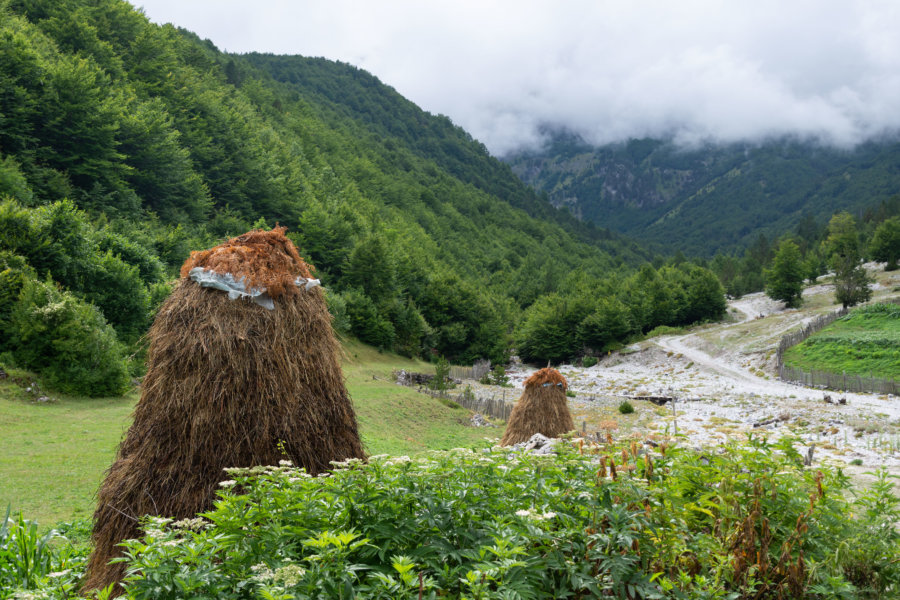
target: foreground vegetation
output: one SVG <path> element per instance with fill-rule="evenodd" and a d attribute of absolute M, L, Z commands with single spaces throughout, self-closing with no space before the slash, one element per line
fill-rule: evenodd
<path fill-rule="evenodd" d="M 787 351 L 784 357 L 786 365 L 808 371 L 817 370 L 900 380 L 900 304 L 875 304 L 857 309 Z"/>
<path fill-rule="evenodd" d="M 895 528 L 900 506 L 884 473 L 868 491 L 855 495 L 841 471 L 806 469 L 789 439 L 773 445 L 752 436 L 746 444 L 726 446 L 706 453 L 664 445 L 646 454 L 634 444 L 593 446 L 562 444 L 559 456 L 536 456 L 498 449 L 463 448 L 426 454 L 418 458 L 375 456 L 366 464 L 355 461 L 337 464 L 332 476 L 313 478 L 285 463 L 275 466 L 231 470 L 214 510 L 196 519 L 178 522 L 154 517 L 146 521 L 144 538 L 127 543 L 127 597 L 136 599 L 215 598 L 463 598 L 467 599 L 616 597 L 621 598 L 887 598 L 900 587 L 900 537 Z M 13 523 L 0 541 L 0 588 L 29 587 L 47 598 L 69 597 L 77 588 L 86 547 L 60 539 L 32 554 L 26 566 L 19 541 L 37 539 L 25 523 Z"/>

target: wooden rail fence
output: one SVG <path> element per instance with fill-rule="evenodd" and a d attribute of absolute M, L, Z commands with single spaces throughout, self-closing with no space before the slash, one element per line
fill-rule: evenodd
<path fill-rule="evenodd" d="M 841 308 L 831 313 L 818 317 L 800 329 L 785 335 L 781 338 L 776 354 L 776 369 L 780 379 L 810 387 L 815 387 L 852 392 L 865 392 L 900 395 L 900 381 L 874 377 L 867 377 L 844 373 L 835 373 L 818 370 L 806 372 L 798 368 L 786 366 L 783 361 L 784 353 L 791 347 L 802 342 L 812 335 L 820 331 L 849 312 L 846 308 Z M 879 300 L 875 303 L 887 303 L 900 304 L 900 297 Z"/>
<path fill-rule="evenodd" d="M 464 393 L 452 394 L 432 390 L 425 388 L 420 388 L 421 391 L 434 397 L 450 400 L 467 409 L 502 420 L 507 421 L 510 415 L 516 399 L 515 390 L 505 390 L 500 394 L 493 394 L 489 396 L 479 396 L 473 393 Z"/>

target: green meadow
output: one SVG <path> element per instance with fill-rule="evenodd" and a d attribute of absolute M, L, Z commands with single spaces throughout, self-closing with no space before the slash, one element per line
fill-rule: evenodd
<path fill-rule="evenodd" d="M 11 505 L 13 513 L 22 512 L 26 518 L 37 520 L 43 528 L 58 522 L 90 517 L 94 508 L 94 496 L 131 421 L 132 410 L 140 395 L 136 390 L 122 397 L 92 398 L 51 394 L 51 402 L 40 403 L 20 385 L 7 380 L 0 383 L 0 492 L 0 509 Z M 416 454 L 429 449 L 447 449 L 484 443 L 484 437 L 494 431 L 467 426 L 469 411 L 446 405 L 414 390 L 396 385 L 391 379 L 392 370 L 402 368 L 425 372 L 433 371 L 433 365 L 377 351 L 353 341 L 344 344 L 344 371 L 349 392 L 354 403 L 367 453 Z"/>
<path fill-rule="evenodd" d="M 785 364 L 808 371 L 817 370 L 885 378 L 900 379 L 900 304 L 877 304 L 857 309 L 785 352 Z"/>

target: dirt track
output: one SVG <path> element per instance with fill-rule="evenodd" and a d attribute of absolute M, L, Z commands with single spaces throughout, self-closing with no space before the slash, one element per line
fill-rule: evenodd
<path fill-rule="evenodd" d="M 805 289 L 803 308 L 788 310 L 758 292 L 729 303 L 729 318 L 726 322 L 698 327 L 685 334 L 655 337 L 603 358 L 599 364 L 587 369 L 566 364 L 559 367 L 577 394 L 571 405 L 577 423 L 589 432 L 616 421 L 619 435 L 633 434 L 643 436 L 680 434 L 685 442 L 696 446 L 721 443 L 730 438 L 745 437 L 748 432 L 796 436 L 806 448 L 814 443 L 816 460 L 838 461 L 843 465 L 861 459 L 862 467 L 847 467 L 851 471 L 860 472 L 883 466 L 900 475 L 900 398 L 873 394 L 854 394 L 809 388 L 780 381 L 774 373 L 774 351 L 783 334 L 834 308 L 832 286 L 824 284 Z M 637 412 L 623 417 L 616 409 L 621 400 L 636 396 L 674 396 L 676 416 L 670 404 L 660 407 L 644 401 L 631 401 Z M 878 273 L 875 298 L 898 295 L 890 290 L 900 285 L 900 274 Z M 519 386 L 532 369 L 521 368 L 510 371 L 511 380 Z M 824 400 L 826 395 L 836 401 L 832 405 Z M 836 404 L 839 398 L 846 398 L 846 405 Z"/>

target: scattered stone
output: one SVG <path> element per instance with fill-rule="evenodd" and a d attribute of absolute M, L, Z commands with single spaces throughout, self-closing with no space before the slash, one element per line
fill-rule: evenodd
<path fill-rule="evenodd" d="M 832 399 L 830 395 L 826 395 L 823 397 L 823 401 L 826 403 L 830 404 L 834 404 L 834 402 Z"/>
<path fill-rule="evenodd" d="M 553 449 L 558 440 L 555 438 L 548 438 L 540 433 L 536 433 L 527 442 L 523 442 L 510 446 L 514 450 L 524 450 L 539 455 L 544 455 L 555 454 Z"/>
<path fill-rule="evenodd" d="M 757 422 L 752 425 L 753 428 L 758 428 L 779 423 L 790 419 L 790 413 L 783 413 L 776 417 Z"/>
<path fill-rule="evenodd" d="M 846 397 L 842 397 L 838 400 L 838 404 L 841 405 L 846 405 L 847 403 L 847 401 Z"/>
<path fill-rule="evenodd" d="M 36 402 L 41 403 L 45 403 L 50 401 L 51 400 L 48 396 L 42 395 L 36 399 Z"/>
<path fill-rule="evenodd" d="M 409 372 L 403 369 L 402 369 L 393 373 L 395 379 L 398 385 L 410 386 L 415 385 L 429 385 L 436 375 L 432 374 Z"/>
<path fill-rule="evenodd" d="M 481 414 L 475 413 L 471 419 L 471 425 L 474 427 L 495 427 L 495 425 L 486 420 Z"/>

